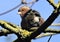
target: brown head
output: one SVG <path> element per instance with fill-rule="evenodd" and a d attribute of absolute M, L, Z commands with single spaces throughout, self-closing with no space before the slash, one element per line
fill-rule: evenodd
<path fill-rule="evenodd" d="M 21 9 L 18 10 L 18 14 L 22 16 L 22 18 L 25 14 L 25 13 L 29 11 L 31 9 L 27 6 L 23 6 L 19 8 Z"/>

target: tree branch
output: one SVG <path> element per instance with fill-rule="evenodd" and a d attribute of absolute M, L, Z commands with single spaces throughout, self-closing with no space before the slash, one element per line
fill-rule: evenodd
<path fill-rule="evenodd" d="M 2 20 L 0 20 L 0 24 L 3 27 L 3 25 L 6 25 L 4 26 L 5 29 L 3 29 L 2 31 L 5 32 L 5 33 L 2 34 L 6 34 L 6 33 L 9 34 L 12 30 L 14 33 L 17 33 L 16 31 L 16 29 L 18 29 L 19 28 L 19 30 L 17 30 L 18 31 L 20 32 L 20 34 L 18 33 L 19 35 L 22 35 L 23 38 L 27 37 L 27 35 L 29 36 L 29 34 L 31 34 L 32 32 L 30 32 L 26 30 L 22 30 L 21 27 L 19 27 L 15 25 L 10 23 Z M 60 33 L 60 30 L 50 29 L 49 28 L 44 31 L 44 32 L 50 32 L 52 33 L 55 34 L 55 33 Z M 43 36 L 46 35 L 45 33 Z M 35 28 L 37 28 L 36 26 Z M 33 28 L 32 30 L 34 30 Z M 10 32 L 8 30 L 10 30 Z M 7 29 L 9 29 L 7 30 Z M 20 30 L 20 31 L 19 30 Z M 26 33 L 27 33 L 27 34 Z M 49 35 L 49 34 L 48 35 Z"/>
<path fill-rule="evenodd" d="M 18 33 L 19 32 L 18 29 L 19 27 L 15 25 L 13 25 L 5 21 L 1 20 L 0 19 L 0 23 L 1 27 L 2 27 L 12 32 Z"/>
<path fill-rule="evenodd" d="M 35 39 L 44 37 L 48 36 L 55 35 L 60 33 L 60 30 L 53 29 L 49 28 L 47 28 L 44 33 L 42 33 L 36 37 L 37 38 Z"/>
<path fill-rule="evenodd" d="M 59 14 L 60 7 L 56 9 L 53 11 L 53 12 L 45 22 L 36 30 L 38 31 L 36 31 L 30 35 L 29 39 L 34 39 L 35 37 L 43 32 L 44 32 L 45 29 L 50 25 L 51 25 L 52 22 L 57 18 L 60 13 Z"/>
<path fill-rule="evenodd" d="M 58 33 L 42 33 L 36 37 L 36 39 L 48 36 L 55 35 Z"/>
<path fill-rule="evenodd" d="M 48 28 L 43 32 L 48 33 L 46 32 L 51 33 L 60 33 L 60 30 L 53 29 L 49 28 Z"/>
<path fill-rule="evenodd" d="M 47 0 L 54 8 L 55 9 L 59 7 L 60 5 L 60 0 L 57 5 L 56 3 L 55 5 L 54 0 Z"/>
<path fill-rule="evenodd" d="M 24 38 L 30 35 L 32 32 L 30 32 L 26 30 L 21 29 L 21 27 L 15 25 L 5 21 L 1 20 L 0 21 L 0 26 L 1 26 L 6 29 L 13 33 L 15 33 L 15 34 L 20 36 L 20 35 Z"/>
<path fill-rule="evenodd" d="M 47 28 L 43 33 L 39 34 L 36 38 L 39 38 L 47 36 L 54 35 L 58 33 L 60 33 L 60 30 L 53 29 L 49 28 Z M 36 31 L 38 27 L 33 27 L 35 28 L 31 28 L 32 31 Z"/>
<path fill-rule="evenodd" d="M 56 23 L 58 24 L 51 24 L 51 26 L 60 26 L 60 23 Z"/>
<path fill-rule="evenodd" d="M 7 35 L 7 34 L 15 33 L 16 30 L 15 29 L 18 29 L 13 27 L 19 27 L 8 22 L 2 20 L 0 20 L 0 25 L 5 25 L 4 27 L 5 27 L 5 29 L 0 30 L 1 32 L 0 32 L 0 36 L 2 36 L 2 35 Z M 38 35 L 36 38 L 41 38 L 41 37 L 50 36 L 50 35 L 55 35 L 55 34 L 60 33 L 60 30 L 51 29 L 49 28 L 45 30 L 45 33 L 42 33 Z M 31 34 L 33 33 L 33 32 L 37 30 L 36 28 L 38 28 L 38 27 L 34 27 L 32 30 L 35 30 L 30 32 L 26 30 L 22 30 L 20 27 L 19 30 L 18 30 L 20 33 L 16 33 L 22 36 L 22 38 L 30 37 Z M 11 31 L 8 31 L 6 27 L 9 27 L 8 29 L 10 29 Z M 12 29 L 14 28 L 15 31 L 14 32 L 10 32 L 13 31 Z M 12 28 L 9 27 L 10 25 Z M 8 24 L 7 23 L 8 23 Z M 9 25 L 9 26 L 8 26 Z M 35 28 L 35 29 L 34 29 Z M 19 30 L 20 30 L 20 31 Z"/>
<path fill-rule="evenodd" d="M 12 32 L 8 31 L 9 30 L 2 28 L 4 29 L 0 29 L 0 36 L 5 36 L 3 35 L 7 36 L 7 34 L 12 34 Z"/>

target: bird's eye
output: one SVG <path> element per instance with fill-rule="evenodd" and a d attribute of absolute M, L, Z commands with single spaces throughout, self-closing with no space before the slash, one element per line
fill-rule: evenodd
<path fill-rule="evenodd" d="M 24 11 L 24 9 L 21 10 Z"/>

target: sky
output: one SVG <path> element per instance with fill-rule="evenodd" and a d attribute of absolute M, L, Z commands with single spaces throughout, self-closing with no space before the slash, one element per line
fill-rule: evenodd
<path fill-rule="evenodd" d="M 33 10 L 37 10 L 44 19 L 45 20 L 50 16 L 54 9 L 53 8 L 46 0 L 40 0 L 37 2 L 31 7 Z M 20 26 L 21 24 L 20 25 L 21 21 L 21 17 L 18 15 L 17 11 L 18 13 L 18 9 L 21 7 L 18 7 L 18 8 L 4 15 L 0 16 L 0 20 L 4 20 L 15 24 Z M 16 6 L 21 3 L 21 0 L 0 0 L 0 14 L 15 7 Z M 0 42 L 11 42 L 16 39 L 17 39 L 17 36 L 14 34 L 10 34 L 7 36 L 1 36 L 0 38 Z M 58 35 L 53 35 L 53 37 L 51 38 L 50 42 L 60 42 L 60 34 L 56 34 Z M 41 38 L 37 39 L 31 41 L 33 42 L 47 42 L 49 37 L 50 36 Z M 59 15 L 57 19 L 56 17 L 56 20 L 52 23 L 59 23 L 60 21 L 60 17 Z M 58 26 L 54 26 L 56 27 L 52 26 L 52 28 L 56 29 L 60 29 Z M 55 0 L 55 4 L 56 3 L 60 0 Z M 33 1 L 31 0 L 26 0 L 29 1 Z M 30 6 L 29 4 L 28 6 Z M 49 27 L 51 27 L 50 25 Z M 1 29 L 1 28 L 0 27 L 0 29 Z"/>

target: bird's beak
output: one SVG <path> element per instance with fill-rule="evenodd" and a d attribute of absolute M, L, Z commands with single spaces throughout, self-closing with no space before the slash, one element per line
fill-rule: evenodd
<path fill-rule="evenodd" d="M 18 14 L 22 14 L 22 12 L 18 12 Z"/>

